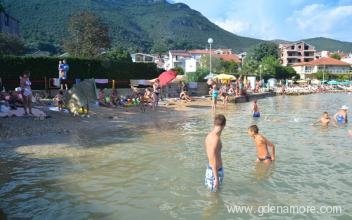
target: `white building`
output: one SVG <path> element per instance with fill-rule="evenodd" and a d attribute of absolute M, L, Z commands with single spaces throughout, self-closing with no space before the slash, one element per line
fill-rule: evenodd
<path fill-rule="evenodd" d="M 349 73 L 351 66 L 350 64 L 333 58 L 328 57 L 324 57 L 319 59 L 308 62 L 299 63 L 292 65 L 296 72 L 300 75 L 301 79 L 311 79 L 313 78 L 312 74 L 316 73 L 319 71 L 327 72 L 333 74 L 344 74 Z"/>

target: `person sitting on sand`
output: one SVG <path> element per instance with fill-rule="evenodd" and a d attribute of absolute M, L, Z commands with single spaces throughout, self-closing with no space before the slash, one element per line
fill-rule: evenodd
<path fill-rule="evenodd" d="M 110 94 L 110 105 L 113 106 L 117 106 L 118 104 L 118 96 L 117 89 L 113 89 Z"/>
<path fill-rule="evenodd" d="M 253 102 L 252 109 L 252 113 L 253 117 L 260 117 L 260 115 L 259 108 L 257 104 L 257 100 L 254 100 Z"/>
<path fill-rule="evenodd" d="M 323 114 L 320 119 L 319 119 L 315 122 L 312 124 L 315 125 L 319 123 L 323 126 L 328 126 L 330 122 L 330 117 L 328 113 L 329 112 L 323 112 Z"/>
<path fill-rule="evenodd" d="M 55 100 L 59 111 L 63 111 L 64 105 L 63 95 L 63 91 L 61 90 L 59 90 L 58 94 L 54 97 L 54 101 Z"/>
<path fill-rule="evenodd" d="M 187 93 L 187 91 L 181 91 L 180 95 L 180 99 L 183 100 L 185 100 L 187 102 L 191 102 L 192 101 L 190 97 Z"/>
<path fill-rule="evenodd" d="M 148 88 L 146 88 L 145 91 L 143 101 L 145 105 L 147 105 L 151 103 L 153 103 L 153 92 L 150 92 L 152 91 Z"/>
<path fill-rule="evenodd" d="M 256 162 L 259 162 L 270 163 L 270 162 L 275 160 L 275 147 L 273 143 L 268 140 L 262 135 L 258 133 L 259 131 L 257 125 L 252 125 L 248 128 L 248 132 L 249 136 L 253 138 L 256 146 L 257 152 L 257 157 Z M 272 148 L 272 154 L 270 154 L 268 147 Z"/>
<path fill-rule="evenodd" d="M 98 96 L 98 100 L 99 106 L 107 107 L 108 105 L 108 103 L 106 103 L 105 94 L 104 89 L 100 89 L 99 92 Z"/>
<path fill-rule="evenodd" d="M 343 105 L 334 116 L 334 118 L 338 124 L 344 124 L 348 122 L 347 116 L 347 112 L 348 108 L 346 105 Z"/>

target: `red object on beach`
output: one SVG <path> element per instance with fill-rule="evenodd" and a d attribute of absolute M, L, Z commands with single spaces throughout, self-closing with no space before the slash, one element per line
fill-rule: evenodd
<path fill-rule="evenodd" d="M 169 70 L 170 71 L 166 71 L 160 74 L 158 78 L 160 82 L 160 86 L 164 86 L 166 85 L 174 79 L 176 78 L 177 74 L 175 71 Z"/>

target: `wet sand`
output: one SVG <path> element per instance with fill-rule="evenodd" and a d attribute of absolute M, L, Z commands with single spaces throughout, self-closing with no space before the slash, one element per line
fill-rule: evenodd
<path fill-rule="evenodd" d="M 173 126 L 174 122 L 185 119 L 184 114 L 192 114 L 192 108 L 207 108 L 211 109 L 211 101 L 207 98 L 194 98 L 193 102 L 187 102 L 179 100 L 170 99 L 170 100 L 161 102 L 156 112 L 148 106 L 143 113 L 138 106 L 114 108 L 100 107 L 94 107 L 90 109 L 89 117 L 77 116 L 67 113 L 50 111 L 46 106 L 35 106 L 45 112 L 47 116 L 44 120 L 38 117 L 18 117 L 0 118 L 0 140 L 3 141 L 29 137 L 41 137 L 50 134 L 68 134 L 77 132 L 79 133 L 93 131 L 110 129 L 111 126 L 106 126 L 112 123 L 119 124 L 122 128 L 125 126 L 134 127 L 137 129 L 144 129 L 153 128 L 164 129 L 169 126 Z"/>

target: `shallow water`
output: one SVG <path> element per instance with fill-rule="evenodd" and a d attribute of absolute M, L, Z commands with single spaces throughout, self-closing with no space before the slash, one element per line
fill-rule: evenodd
<path fill-rule="evenodd" d="M 223 163 L 225 170 L 224 182 L 219 193 L 208 193 L 203 184 L 206 161 L 203 147 L 204 137 L 211 127 L 212 119 L 211 109 L 194 107 L 193 111 L 198 114 L 186 115 L 185 119 L 167 129 L 157 129 L 140 132 L 128 130 L 118 137 L 115 133 L 102 133 L 62 136 L 49 136 L 45 138 L 22 141 L 0 143 L 0 206 L 10 219 L 23 218 L 46 219 L 229 219 L 257 219 L 262 213 L 229 213 L 227 208 L 231 205 L 246 206 L 256 208 L 266 206 L 313 206 L 318 208 L 322 206 L 341 206 L 342 214 L 321 214 L 303 213 L 293 214 L 265 213 L 264 218 L 273 219 L 352 219 L 352 148 L 352 138 L 348 133 L 352 125 L 326 128 L 310 125 L 326 110 L 332 115 L 344 103 L 352 108 L 352 94 L 317 94 L 315 95 L 290 97 L 280 96 L 259 100 L 258 104 L 262 112 L 262 117 L 257 120 L 253 120 L 249 112 L 251 103 L 230 105 L 226 111 L 220 109 L 218 113 L 224 113 L 227 118 L 227 125 L 223 133 Z M 247 136 L 247 127 L 253 123 L 257 124 L 262 132 L 276 145 L 277 153 L 276 162 L 270 166 L 255 165 L 254 161 L 256 156 L 252 140 Z"/>

